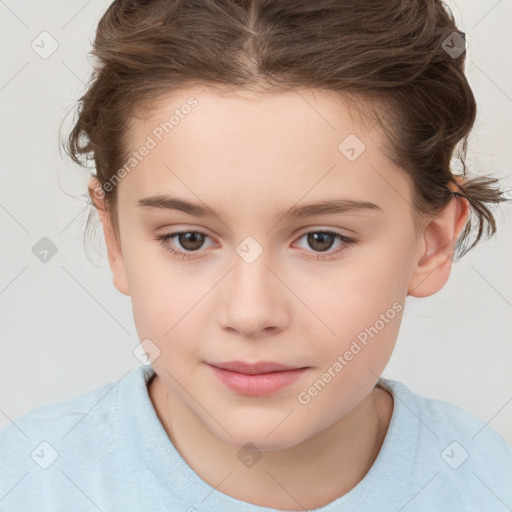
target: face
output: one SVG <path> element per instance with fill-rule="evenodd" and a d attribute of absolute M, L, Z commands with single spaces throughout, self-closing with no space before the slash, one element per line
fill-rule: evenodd
<path fill-rule="evenodd" d="M 134 151 L 152 140 L 151 148 L 117 185 L 120 240 L 119 254 L 109 245 L 109 256 L 117 288 L 130 295 L 139 340 L 149 339 L 160 352 L 152 365 L 173 396 L 223 443 L 241 446 L 249 440 L 262 449 L 284 448 L 300 443 L 345 417 L 372 391 L 393 350 L 407 294 L 419 279 L 418 261 L 426 248 L 424 239 L 415 232 L 411 207 L 411 186 L 406 174 L 384 155 L 382 133 L 358 121 L 338 96 L 316 91 L 267 94 L 244 91 L 224 94 L 197 88 L 164 97 L 151 119 L 135 119 L 129 137 Z M 268 361 L 306 370 L 282 375 L 285 386 L 275 387 L 277 379 L 237 381 L 242 388 L 233 389 L 211 365 L 231 361 L 255 362 Z M 297 215 L 297 209 L 313 203 L 340 201 L 337 209 L 312 208 Z M 156 128 L 177 110 L 182 113 L 169 133 Z M 195 210 L 173 209 L 171 198 L 199 205 Z M 194 108 L 182 108 L 192 96 L 196 101 Z M 156 207 L 154 197 L 169 199 Z"/>

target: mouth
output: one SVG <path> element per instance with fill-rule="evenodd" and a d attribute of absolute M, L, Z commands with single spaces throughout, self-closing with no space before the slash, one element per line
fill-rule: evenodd
<path fill-rule="evenodd" d="M 255 363 L 248 363 L 241 361 L 229 361 L 231 362 L 211 363 L 211 365 L 221 369 L 251 375 L 270 373 L 281 371 L 287 371 L 299 369 L 302 367 L 290 366 L 268 361 L 264 361 Z"/>
<path fill-rule="evenodd" d="M 214 373 L 221 382 L 232 390 L 240 394 L 251 396 L 264 396 L 272 394 L 288 386 L 304 374 L 309 367 L 305 367 L 289 366 L 278 363 L 265 361 L 254 363 L 248 363 L 240 361 L 229 361 L 231 362 L 213 363 L 209 364 Z"/>

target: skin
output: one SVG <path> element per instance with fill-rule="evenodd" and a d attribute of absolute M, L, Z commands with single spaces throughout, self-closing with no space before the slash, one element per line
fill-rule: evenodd
<path fill-rule="evenodd" d="M 150 384 L 149 394 L 157 414 L 171 441 L 192 469 L 209 485 L 232 497 L 262 506 L 298 510 L 322 507 L 352 489 L 367 474 L 382 445 L 393 411 L 393 398 L 376 384 L 394 348 L 403 312 L 399 312 L 308 404 L 299 403 L 298 395 L 319 379 L 365 328 L 373 325 L 395 302 L 403 306 L 407 296 L 424 297 L 438 292 L 448 279 L 452 263 L 450 253 L 467 220 L 470 207 L 465 199 L 455 197 L 437 217 L 426 219 L 417 233 L 412 216 L 410 178 L 384 154 L 384 133 L 354 117 L 338 95 L 309 90 L 286 93 L 225 92 L 195 88 L 164 96 L 151 119 L 135 119 L 128 135 L 134 150 L 141 146 L 157 125 L 194 95 L 199 104 L 117 185 L 119 240 L 101 199 L 95 198 L 103 227 L 115 287 L 130 296 L 139 340 L 150 338 L 161 353 L 152 363 L 157 376 Z M 233 360 L 253 362 L 265 360 L 309 368 L 295 383 L 268 397 L 252 397 L 234 392 L 219 381 L 207 363 Z M 341 197 L 375 202 L 382 211 L 364 210 L 341 214 L 325 214 L 302 218 L 277 217 L 277 211 L 307 202 Z M 156 194 L 170 194 L 213 207 L 223 217 L 199 217 L 173 210 L 150 210 L 137 207 L 138 200 Z M 300 231 L 312 233 L 331 231 L 357 239 L 357 243 L 335 254 L 344 243 L 332 238 L 332 245 L 312 246 Z M 164 247 L 154 234 L 198 230 L 208 233 L 203 246 L 174 238 Z M 351 163 L 337 148 L 351 132 L 364 142 L 366 150 Z M 251 235 L 264 250 L 256 260 L 248 264 L 235 250 L 246 237 Z M 246 467 L 236 455 L 248 441 L 257 446 L 262 456 L 254 466 Z M 192 254 L 191 259 L 180 259 L 169 252 L 168 247 Z M 98 184 L 93 177 L 88 187 L 92 196 Z M 314 258 L 321 254 L 332 254 L 322 261 Z"/>

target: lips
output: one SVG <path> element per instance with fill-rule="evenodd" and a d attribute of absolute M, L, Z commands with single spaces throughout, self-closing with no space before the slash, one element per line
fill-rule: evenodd
<path fill-rule="evenodd" d="M 248 375 L 253 375 L 294 370 L 301 368 L 296 366 L 288 366 L 273 362 L 265 361 L 254 363 L 248 363 L 241 361 L 229 361 L 231 362 L 211 363 L 211 365 L 221 369 L 232 371 Z"/>
<path fill-rule="evenodd" d="M 270 395 L 290 386 L 306 372 L 308 371 L 308 367 L 297 367 L 289 366 L 278 363 L 265 361 L 254 363 L 248 363 L 240 361 L 221 362 L 208 365 L 213 369 L 213 373 L 223 384 L 236 393 L 256 397 L 260 397 Z"/>

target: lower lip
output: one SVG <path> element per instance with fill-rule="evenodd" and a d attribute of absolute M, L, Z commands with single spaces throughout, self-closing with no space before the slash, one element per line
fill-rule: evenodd
<path fill-rule="evenodd" d="M 301 368 L 293 370 L 283 371 L 252 375 L 222 369 L 210 365 L 214 372 L 221 381 L 231 389 L 239 393 L 251 396 L 265 396 L 276 392 L 284 388 L 292 383 L 300 377 L 308 368 Z"/>

